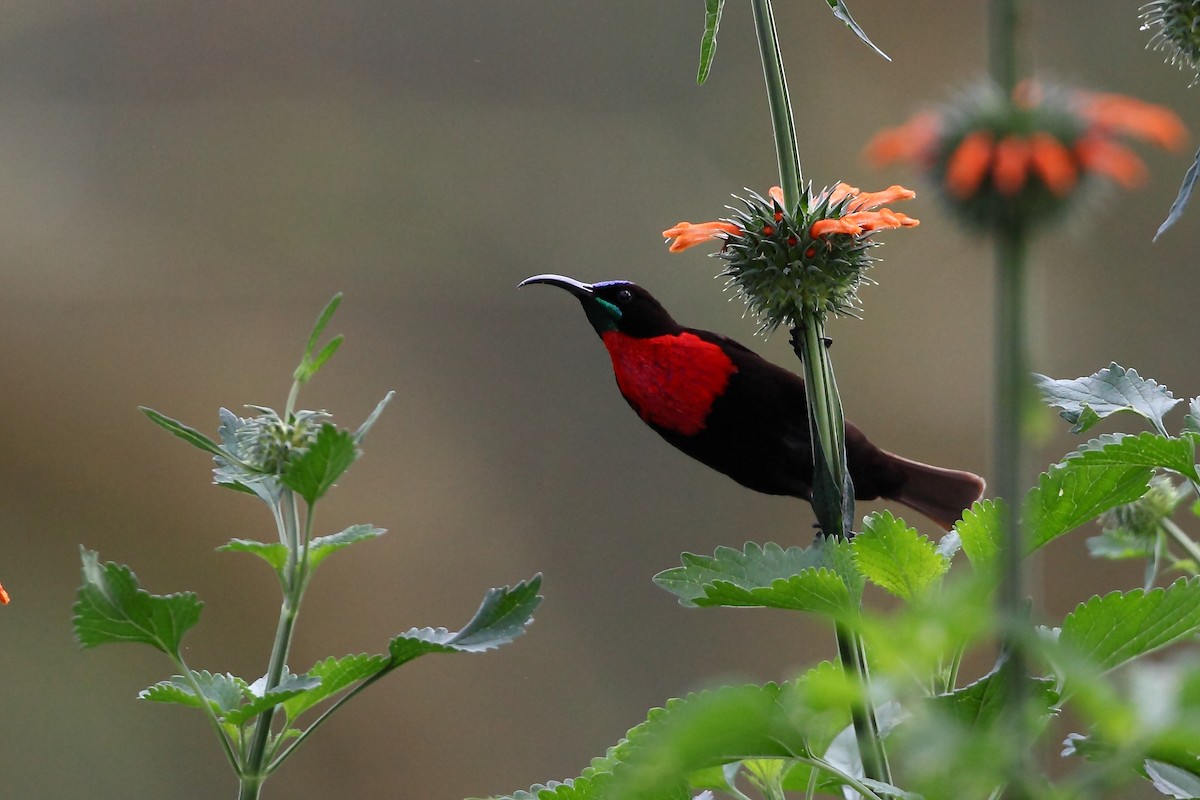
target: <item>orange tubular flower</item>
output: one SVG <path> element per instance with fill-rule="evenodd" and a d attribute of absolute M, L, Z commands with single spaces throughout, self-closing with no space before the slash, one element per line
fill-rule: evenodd
<path fill-rule="evenodd" d="M 0 605 L 7 605 L 10 601 L 10 596 L 4 588 L 2 584 L 0 584 Z"/>
<path fill-rule="evenodd" d="M 864 273 L 875 260 L 868 251 L 879 244 L 869 238 L 876 231 L 917 226 L 920 221 L 882 206 L 916 196 L 912 191 L 896 184 L 879 192 L 864 192 L 843 182 L 815 194 L 807 188 L 794 209 L 787 206 L 780 186 L 772 187 L 765 198 L 755 193 L 743 200 L 746 210 L 734 209 L 731 219 L 697 224 L 682 222 L 664 231 L 674 253 L 713 238 L 724 242 L 717 256 L 727 263 L 721 274 L 741 293 L 766 332 L 783 324 L 794 325 L 810 315 L 855 314 L 858 308 L 857 288 L 867 280 Z"/>
<path fill-rule="evenodd" d="M 904 125 L 878 134 L 867 147 L 866 154 L 877 163 L 908 159 L 938 183 L 952 210 L 978 229 L 1011 231 L 1044 225 L 1071 207 L 1075 198 L 1096 179 L 1110 180 L 1127 189 L 1137 185 L 1145 176 L 1145 164 L 1120 140 L 1137 139 L 1175 150 L 1185 142 L 1187 132 L 1178 117 L 1168 109 L 1126 96 L 1069 89 L 1026 80 L 1008 98 L 988 85 L 965 94 L 944 111 L 919 113 Z"/>

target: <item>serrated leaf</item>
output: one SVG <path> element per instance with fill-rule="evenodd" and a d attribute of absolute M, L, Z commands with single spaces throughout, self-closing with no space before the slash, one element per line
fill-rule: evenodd
<path fill-rule="evenodd" d="M 148 644 L 171 656 L 177 655 L 182 637 L 198 620 L 203 604 L 190 592 L 161 596 L 152 595 L 139 587 L 136 576 L 128 567 L 110 562 L 102 566 L 98 559 L 98 553 L 81 548 L 83 579 L 74 608 L 73 628 L 81 645 L 86 648 L 112 642 L 138 642 Z"/>
<path fill-rule="evenodd" d="M 962 519 L 954 525 L 954 529 L 960 536 L 963 550 L 972 564 L 977 568 L 994 563 L 1003 547 L 1002 515 L 1005 511 L 1006 505 L 1002 499 L 986 499 L 975 502 L 969 510 L 965 512 Z"/>
<path fill-rule="evenodd" d="M 309 544 L 308 559 L 311 570 L 315 569 L 328 556 L 357 542 L 378 537 L 386 533 L 386 529 L 378 528 L 368 524 L 358 524 L 345 529 L 338 533 L 313 539 Z"/>
<path fill-rule="evenodd" d="M 1186 432 L 1200 434 L 1200 397 L 1190 399 L 1188 412 L 1185 416 L 1184 421 L 1184 428 Z"/>
<path fill-rule="evenodd" d="M 1178 580 L 1166 588 L 1159 587 L 1148 592 L 1138 589 L 1125 593 L 1113 592 L 1102 597 L 1096 596 L 1079 606 L 1064 619 L 1059 640 L 1061 644 L 1084 656 L 1103 670 L 1109 670 L 1140 656 L 1192 635 L 1200 626 L 1200 578 Z"/>
<path fill-rule="evenodd" d="M 321 427 L 315 440 L 308 450 L 292 463 L 283 477 L 284 484 L 302 496 L 310 505 L 326 493 L 357 458 L 358 452 L 353 435 L 326 422 Z"/>
<path fill-rule="evenodd" d="M 717 35 L 724 4 L 724 0 L 705 0 L 706 7 L 705 14 L 705 25 L 700 50 L 700 61 L 696 80 L 698 84 L 702 84 L 707 80 L 715 54 Z"/>
<path fill-rule="evenodd" d="M 827 0 L 836 17 L 843 22 L 858 38 L 886 60 L 891 61 L 890 57 L 885 53 L 870 40 L 860 26 L 855 22 L 843 0 Z"/>
<path fill-rule="evenodd" d="M 1157 241 L 1162 234 L 1177 222 L 1187 205 L 1198 177 L 1200 177 L 1200 150 L 1198 150 L 1193 162 L 1186 171 L 1176 198 L 1173 202 L 1167 217 L 1154 234 L 1153 241 Z"/>
<path fill-rule="evenodd" d="M 222 721 L 235 725 L 242 725 L 267 710 L 280 705 L 289 699 L 320 686 L 321 682 L 320 678 L 313 676 L 285 673 L 276 686 L 268 691 L 264 691 L 266 681 L 265 677 L 257 680 L 244 689 L 243 696 L 249 701 L 225 713 L 222 717 Z"/>
<path fill-rule="evenodd" d="M 855 565 L 867 579 L 901 599 L 911 601 L 938 583 L 949 567 L 949 561 L 939 553 L 935 544 L 916 530 L 894 516 L 885 510 L 865 518 L 863 529 L 851 542 Z"/>
<path fill-rule="evenodd" d="M 354 684 L 367 679 L 385 668 L 390 660 L 388 656 L 359 654 L 338 658 L 330 657 L 314 665 L 306 674 L 310 677 L 320 679 L 319 686 L 309 689 L 286 700 L 283 705 L 289 720 L 293 720 L 305 711 L 329 697 Z"/>
<path fill-rule="evenodd" d="M 771 542 L 764 546 L 748 542 L 742 551 L 720 546 L 711 557 L 686 553 L 682 555 L 683 566 L 664 571 L 654 578 L 656 584 L 679 597 L 682 605 L 699 607 L 716 605 L 770 607 L 831 613 L 849 610 L 861 595 L 862 580 L 854 566 L 849 545 L 839 540 L 824 538 L 808 548 L 791 547 L 786 550 Z"/>
<path fill-rule="evenodd" d="M 1026 496 L 1026 517 L 1030 534 L 1029 549 L 1033 550 L 1095 518 L 1113 507 L 1138 500 L 1148 489 L 1153 470 L 1147 467 L 1118 464 L 1091 465 L 1085 461 L 1071 461 L 1051 467 L 1049 471 L 1040 475 L 1037 484 Z"/>
<path fill-rule="evenodd" d="M 1196 448 L 1194 439 L 1187 435 L 1177 438 L 1165 436 L 1154 432 L 1144 432 L 1138 435 L 1122 434 L 1106 434 L 1089 441 L 1076 451 L 1067 456 L 1063 461 L 1096 466 L 1136 466 L 1166 469 L 1200 482 L 1196 467 Z"/>
<path fill-rule="evenodd" d="M 138 698 L 152 702 L 175 703 L 199 708 L 205 700 L 218 716 L 238 707 L 243 698 L 243 692 L 246 687 L 245 682 L 229 674 L 213 674 L 206 671 L 192 671 L 192 676 L 202 693 L 199 697 L 185 676 L 178 675 L 140 691 Z"/>
<path fill-rule="evenodd" d="M 153 422 L 178 437 L 200 449 L 221 457 L 228 458 L 228 454 L 224 451 L 211 439 L 199 431 L 147 407 L 139 406 L 140 410 Z"/>
<path fill-rule="evenodd" d="M 1141 378 L 1135 370 L 1127 370 L 1114 362 L 1110 366 L 1090 376 L 1071 380 L 1057 380 L 1038 374 L 1033 377 L 1046 402 L 1053 407 L 1061 409 L 1060 416 L 1072 424 L 1071 433 L 1081 433 L 1099 420 L 1112 414 L 1124 411 L 1136 413 L 1148 420 L 1160 431 L 1164 429 L 1163 416 L 1180 401 L 1154 380 Z"/>
<path fill-rule="evenodd" d="M 287 547 L 280 542 L 266 543 L 253 540 L 241 539 L 232 539 L 226 544 L 215 548 L 220 552 L 236 552 L 249 553 L 257 556 L 267 562 L 278 573 L 282 573 L 287 561 Z"/>
<path fill-rule="evenodd" d="M 387 669 L 393 669 L 415 658 L 428 653 L 483 652 L 507 644 L 520 635 L 532 620 L 532 614 L 543 599 L 537 594 L 542 579 L 540 573 L 511 587 L 494 588 L 488 591 L 472 619 L 458 632 L 450 632 L 444 628 L 414 628 L 392 639 L 389 645 L 390 661 Z"/>
<path fill-rule="evenodd" d="M 390 390 L 377 405 L 368 417 L 359 427 L 354 434 L 353 438 L 356 445 L 361 444 L 366 435 L 376 422 L 389 402 L 394 398 L 395 392 Z"/>

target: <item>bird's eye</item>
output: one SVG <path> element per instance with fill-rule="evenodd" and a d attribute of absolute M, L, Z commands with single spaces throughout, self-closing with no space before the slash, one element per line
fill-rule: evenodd
<path fill-rule="evenodd" d="M 617 297 L 618 301 L 622 303 L 629 302 L 632 298 L 632 292 L 627 289 L 623 289 L 618 292 Z"/>

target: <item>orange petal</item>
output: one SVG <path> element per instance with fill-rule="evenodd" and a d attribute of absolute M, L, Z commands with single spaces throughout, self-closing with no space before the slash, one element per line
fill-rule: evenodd
<path fill-rule="evenodd" d="M 785 206 L 783 192 L 781 186 L 772 186 L 768 192 L 768 196 L 778 204 L 781 208 Z"/>
<path fill-rule="evenodd" d="M 1127 189 L 1135 187 L 1144 181 L 1146 174 L 1145 165 L 1137 155 L 1122 145 L 1101 136 L 1086 136 L 1075 144 L 1075 153 L 1085 169 L 1106 175 Z"/>
<path fill-rule="evenodd" d="M 882 131 L 875 135 L 863 150 L 867 158 L 874 166 L 881 166 L 897 161 L 922 161 L 926 160 L 937 140 L 940 129 L 940 116 L 933 112 L 924 112 L 914 116 L 900 126 Z"/>
<path fill-rule="evenodd" d="M 966 135 L 948 159 L 944 180 L 948 191 L 954 196 L 961 199 L 969 197 L 977 191 L 991 166 L 993 151 L 993 137 L 989 131 L 977 130 Z"/>
<path fill-rule="evenodd" d="M 0 585 L 0 605 L 7 605 L 10 601 L 10 597 L 6 590 L 4 589 L 3 585 Z"/>
<path fill-rule="evenodd" d="M 893 229 L 903 227 L 916 227 L 920 221 L 903 214 L 898 214 L 888 209 L 881 209 L 877 211 L 862 211 L 851 213 L 835 219 L 818 220 L 810 228 L 810 233 L 814 238 L 835 233 L 854 235 L 882 229 Z"/>
<path fill-rule="evenodd" d="M 743 230 L 732 223 L 717 221 L 695 224 L 684 221 L 664 231 L 662 235 L 669 239 L 674 239 L 669 248 L 669 252 L 679 252 L 713 238 L 717 238 L 722 234 L 740 234 Z"/>
<path fill-rule="evenodd" d="M 1060 197 L 1067 195 L 1077 183 L 1078 175 L 1074 160 L 1069 149 L 1054 136 L 1044 131 L 1040 131 L 1033 134 L 1030 138 L 1031 151 L 1030 158 L 1032 169 L 1052 193 Z"/>
<path fill-rule="evenodd" d="M 1186 128 L 1180 118 L 1170 109 L 1124 95 L 1095 93 L 1084 95 L 1083 115 L 1097 127 L 1104 131 L 1136 137 L 1173 150 L 1180 148 L 1187 139 Z"/>
<path fill-rule="evenodd" d="M 995 157 L 992 170 L 994 186 L 1001 195 L 1009 197 L 1016 195 L 1024 187 L 1030 167 L 1032 147 L 1028 139 L 1011 134 L 998 142 L 995 149 Z"/>
<path fill-rule="evenodd" d="M 847 197 L 860 194 L 860 189 L 851 186 L 844 182 L 839 182 L 829 190 L 828 201 L 829 205 L 834 205 L 840 202 Z"/>
<path fill-rule="evenodd" d="M 915 192 L 899 185 L 894 185 L 884 190 L 876 192 L 866 192 L 858 193 L 846 207 L 850 212 L 874 208 L 901 200 L 914 199 Z"/>

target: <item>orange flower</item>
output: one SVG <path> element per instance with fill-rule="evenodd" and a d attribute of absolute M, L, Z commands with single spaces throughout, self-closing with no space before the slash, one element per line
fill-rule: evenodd
<path fill-rule="evenodd" d="M 10 596 L 4 588 L 2 584 L 0 584 L 0 605 L 7 605 L 10 601 Z"/>
<path fill-rule="evenodd" d="M 1144 163 L 1138 156 L 1127 148 L 1103 136 L 1093 135 L 1082 138 L 1075 146 L 1075 152 L 1081 163 L 1086 169 L 1106 175 L 1127 189 L 1136 187 L 1146 179 L 1146 169 Z"/>
<path fill-rule="evenodd" d="M 1059 197 L 1067 195 L 1078 181 L 1078 171 L 1070 151 L 1055 136 L 1039 130 L 1030 137 L 1030 162 L 1033 170 L 1052 193 Z"/>
<path fill-rule="evenodd" d="M 836 233 L 855 235 L 882 229 L 895 229 L 903 227 L 916 227 L 920 221 L 884 208 L 877 211 L 862 211 L 850 213 L 838 218 L 819 220 L 810 227 L 810 233 L 814 238 Z"/>
<path fill-rule="evenodd" d="M 867 156 L 874 164 L 882 166 L 897 161 L 913 161 L 923 159 L 926 153 L 936 144 L 941 125 L 938 115 L 932 112 L 923 112 L 912 117 L 909 121 L 898 127 L 882 131 L 874 136 L 865 148 Z"/>
<path fill-rule="evenodd" d="M 1186 140 L 1186 129 L 1179 117 L 1169 109 L 1134 98 L 1116 94 L 1096 93 L 1082 94 L 1082 115 L 1092 123 L 1095 130 L 1111 133 L 1128 135 L 1148 141 L 1165 149 L 1179 150 Z"/>
<path fill-rule="evenodd" d="M 676 240 L 669 245 L 669 252 L 679 252 L 701 243 L 712 238 L 719 238 L 724 234 L 736 234 L 741 233 L 742 229 L 731 223 L 717 221 L 695 224 L 683 221 L 662 232 L 663 237 Z"/>
<path fill-rule="evenodd" d="M 974 195 L 990 169 L 993 152 L 993 136 L 989 131 L 977 130 L 967 134 L 950 157 L 946 167 L 945 182 L 947 188 L 953 196 L 961 199 Z"/>
<path fill-rule="evenodd" d="M 1002 195 L 1008 197 L 1015 196 L 1024 188 L 1030 165 L 1032 148 L 1025 137 L 1011 135 L 1002 139 L 997 143 L 992 167 L 993 183 L 997 191 Z"/>

